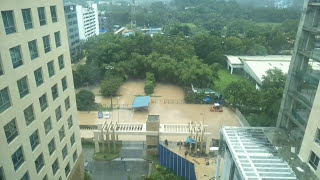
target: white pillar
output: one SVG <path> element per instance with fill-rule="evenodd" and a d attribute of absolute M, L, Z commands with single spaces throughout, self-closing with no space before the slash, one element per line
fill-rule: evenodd
<path fill-rule="evenodd" d="M 211 137 L 210 139 L 208 135 L 206 138 L 206 149 L 205 154 L 209 154 L 210 146 L 210 141 Z"/>
<path fill-rule="evenodd" d="M 233 67 L 231 67 L 231 75 L 233 72 Z"/>
<path fill-rule="evenodd" d="M 94 138 L 95 148 L 95 152 L 99 152 L 100 151 L 99 146 L 99 142 L 98 138 L 100 138 L 98 136 L 100 135 L 98 133 L 100 132 L 94 132 Z"/>

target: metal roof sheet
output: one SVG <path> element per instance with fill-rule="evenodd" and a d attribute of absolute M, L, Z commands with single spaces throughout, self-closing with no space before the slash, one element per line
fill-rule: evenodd
<path fill-rule="evenodd" d="M 244 179 L 249 180 L 280 179 L 297 179 L 294 173 L 286 161 L 283 160 L 280 155 L 276 149 L 271 143 L 267 137 L 264 133 L 262 128 L 250 128 L 228 127 L 223 127 L 221 131 L 226 142 L 234 159 L 236 165 L 240 173 Z"/>

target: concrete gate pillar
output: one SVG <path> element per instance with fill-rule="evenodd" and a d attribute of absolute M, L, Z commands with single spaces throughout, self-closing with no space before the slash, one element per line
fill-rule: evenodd
<path fill-rule="evenodd" d="M 210 142 L 211 138 L 208 136 L 206 136 L 206 149 L 205 153 L 208 154 L 209 154 L 210 146 Z"/>
<path fill-rule="evenodd" d="M 99 132 L 96 132 L 95 130 L 94 134 L 94 138 L 95 148 L 95 152 L 99 152 L 100 151 L 99 146 Z"/>
<path fill-rule="evenodd" d="M 148 115 L 147 121 L 146 124 L 146 131 L 155 131 L 159 132 L 159 131 L 160 125 L 160 120 L 159 115 Z M 146 137 L 146 141 L 147 149 L 154 148 L 158 148 L 159 141 L 159 133 L 158 134 L 158 135 L 147 135 Z"/>

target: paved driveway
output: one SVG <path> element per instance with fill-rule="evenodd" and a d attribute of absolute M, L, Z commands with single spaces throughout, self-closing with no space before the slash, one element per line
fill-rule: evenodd
<path fill-rule="evenodd" d="M 94 152 L 94 148 L 83 148 L 85 163 L 86 161 L 86 169 L 91 173 L 94 180 L 140 180 L 142 175 L 148 174 L 148 161 L 143 160 L 145 153 L 144 144 L 141 142 L 123 142 L 122 148 L 119 156 L 123 158 L 118 158 L 112 161 L 96 161 L 91 158 Z"/>

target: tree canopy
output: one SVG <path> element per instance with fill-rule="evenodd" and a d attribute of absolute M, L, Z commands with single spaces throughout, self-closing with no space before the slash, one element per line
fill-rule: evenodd
<path fill-rule="evenodd" d="M 80 90 L 76 95 L 77 108 L 79 111 L 83 111 L 92 110 L 94 108 L 95 102 L 95 96 L 91 91 L 85 90 Z"/>

